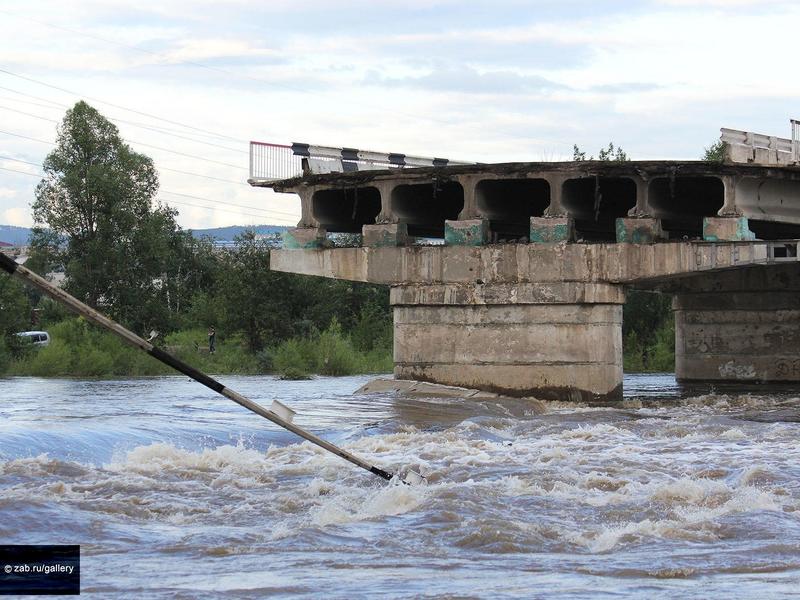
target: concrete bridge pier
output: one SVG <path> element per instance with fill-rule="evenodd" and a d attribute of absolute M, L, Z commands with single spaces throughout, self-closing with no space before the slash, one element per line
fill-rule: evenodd
<path fill-rule="evenodd" d="M 680 381 L 733 382 L 749 381 L 763 383 L 800 382 L 800 293 L 783 289 L 770 290 L 677 294 L 673 301 L 676 331 L 676 378 Z"/>
<path fill-rule="evenodd" d="M 624 293 L 622 286 L 603 283 L 560 282 L 552 283 L 483 283 L 479 280 L 476 284 L 403 285 L 392 287 L 391 294 L 394 316 L 394 373 L 396 377 L 480 389 L 510 395 L 577 401 L 620 400 L 622 396 L 622 308 Z"/>

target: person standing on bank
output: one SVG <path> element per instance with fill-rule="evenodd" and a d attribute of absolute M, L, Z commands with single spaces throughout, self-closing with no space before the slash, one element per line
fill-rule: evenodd
<path fill-rule="evenodd" d="M 210 326 L 208 333 L 209 353 L 211 354 L 215 353 L 215 328 Z"/>

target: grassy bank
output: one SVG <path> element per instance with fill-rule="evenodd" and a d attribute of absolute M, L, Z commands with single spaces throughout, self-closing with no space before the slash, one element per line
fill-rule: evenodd
<path fill-rule="evenodd" d="M 390 371 L 392 366 L 391 348 L 384 343 L 367 349 L 357 348 L 357 331 L 350 335 L 344 334 L 335 320 L 325 331 L 298 338 L 292 338 L 257 352 L 250 352 L 242 336 L 218 337 L 214 355 L 208 352 L 206 331 L 197 329 L 179 331 L 168 335 L 160 344 L 164 349 L 202 371 L 215 374 L 264 374 L 275 373 L 286 378 L 303 378 L 313 374 L 344 375 Z M 140 351 L 127 346 L 111 334 L 100 330 L 79 318 L 71 318 L 48 327 L 52 342 L 45 348 L 28 347 L 13 358 L 7 354 L 0 364 L 4 375 L 51 377 L 97 377 L 102 378 L 148 376 L 174 374 L 173 370 Z"/>

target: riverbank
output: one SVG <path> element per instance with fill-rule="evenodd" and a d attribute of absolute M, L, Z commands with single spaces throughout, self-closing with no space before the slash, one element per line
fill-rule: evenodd
<path fill-rule="evenodd" d="M 251 375 L 274 374 L 286 379 L 303 379 L 315 375 L 341 376 L 392 372 L 393 367 L 391 330 L 377 337 L 366 335 L 359 329 L 346 333 L 335 319 L 324 331 L 287 339 L 256 352 L 250 351 L 243 335 L 217 335 L 216 353 L 209 353 L 206 329 L 192 329 L 173 332 L 161 340 L 162 348 L 203 372 L 221 375 Z M 51 338 L 50 346 L 42 348 L 30 348 L 13 358 L 0 354 L 0 376 L 73 377 L 107 378 L 157 376 L 173 373 L 172 369 L 149 356 L 124 344 L 114 336 L 96 328 L 80 318 L 69 318 L 48 327 Z M 669 318 L 649 337 L 641 338 L 633 331 L 624 337 L 624 369 L 626 373 L 661 373 L 674 371 L 674 324 Z"/>
<path fill-rule="evenodd" d="M 344 333 L 335 320 L 325 331 L 303 337 L 291 338 L 257 352 L 249 351 L 242 335 L 217 336 L 216 350 L 213 354 L 208 351 L 207 331 L 199 329 L 179 331 L 169 334 L 162 340 L 161 347 L 201 371 L 214 374 L 247 375 L 273 374 L 288 379 L 303 379 L 315 374 L 339 376 L 390 372 L 392 368 L 391 346 L 381 344 L 367 350 L 360 349 L 350 336 Z M 0 363 L 0 375 L 11 376 L 112 378 L 172 375 L 173 370 L 143 352 L 127 346 L 110 333 L 99 330 L 81 318 L 72 318 L 47 327 L 52 341 L 46 348 L 30 347 L 15 358 L 7 359 L 4 366 Z"/>

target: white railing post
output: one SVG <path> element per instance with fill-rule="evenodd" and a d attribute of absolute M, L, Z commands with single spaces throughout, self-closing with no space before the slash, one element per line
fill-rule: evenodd
<path fill-rule="evenodd" d="M 792 135 L 792 154 L 794 162 L 800 162 L 800 120 L 791 119 Z"/>
<path fill-rule="evenodd" d="M 302 175 L 301 158 L 294 156 L 291 146 L 271 143 L 250 141 L 250 181 L 274 181 L 293 178 Z"/>

